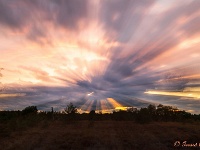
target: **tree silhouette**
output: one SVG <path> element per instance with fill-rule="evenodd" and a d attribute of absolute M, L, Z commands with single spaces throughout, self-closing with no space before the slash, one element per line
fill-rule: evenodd
<path fill-rule="evenodd" d="M 25 115 L 30 114 L 37 113 L 38 109 L 37 110 L 37 106 L 30 106 L 26 107 L 26 108 L 22 110 L 22 114 Z"/>
<path fill-rule="evenodd" d="M 140 123 L 146 123 L 150 122 L 152 118 L 150 116 L 148 108 L 141 108 L 138 112 L 137 117 L 137 121 Z"/>
<path fill-rule="evenodd" d="M 67 114 L 73 114 L 77 113 L 77 109 L 76 106 L 72 105 L 74 104 L 70 102 L 64 110 Z"/>
<path fill-rule="evenodd" d="M 132 113 L 137 111 L 137 108 L 131 107 L 129 108 L 127 108 L 127 112 L 128 112 Z"/>

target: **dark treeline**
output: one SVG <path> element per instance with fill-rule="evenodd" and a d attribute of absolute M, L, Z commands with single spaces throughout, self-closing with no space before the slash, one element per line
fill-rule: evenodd
<path fill-rule="evenodd" d="M 148 107 L 139 109 L 133 108 L 128 108 L 126 111 L 122 110 L 118 111 L 114 111 L 114 112 L 109 114 L 95 113 L 95 110 L 90 111 L 90 113 L 86 113 L 78 114 L 77 109 L 71 102 L 66 108 L 64 112 L 59 112 L 53 111 L 52 107 L 52 111 L 44 112 L 38 112 L 37 107 L 35 106 L 31 106 L 27 107 L 21 111 L 0 111 L 0 122 L 5 122 L 9 120 L 15 119 L 22 120 L 42 121 L 43 120 L 61 120 L 65 121 L 76 120 L 96 120 L 94 121 L 103 120 L 119 120 L 134 121 L 140 123 L 147 123 L 153 121 L 162 121 L 187 122 L 200 121 L 200 115 L 193 114 L 180 110 L 177 108 L 170 106 L 166 106 L 159 104 L 158 106 L 152 105 L 150 104 Z"/>

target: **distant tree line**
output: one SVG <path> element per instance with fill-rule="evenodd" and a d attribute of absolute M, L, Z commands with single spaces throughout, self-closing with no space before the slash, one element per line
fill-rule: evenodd
<path fill-rule="evenodd" d="M 185 122 L 200 121 L 200 113 L 199 115 L 195 114 L 192 114 L 183 110 L 179 110 L 178 108 L 170 106 L 165 106 L 161 104 L 157 106 L 151 104 L 147 107 L 138 109 L 132 107 L 127 109 L 126 111 L 122 110 L 118 111 L 114 111 L 113 113 L 101 114 L 103 113 L 96 113 L 95 110 L 91 110 L 90 113 L 85 113 L 79 114 L 77 110 L 77 107 L 75 106 L 71 103 L 70 102 L 64 110 L 64 112 L 59 112 L 53 111 L 52 107 L 52 111 L 44 112 L 38 112 L 37 106 L 29 106 L 25 108 L 21 111 L 0 111 L 0 122 L 7 121 L 16 118 L 21 118 L 21 120 L 26 119 L 35 119 L 35 121 L 46 120 L 62 120 L 66 121 L 75 120 L 116 120 L 120 121 L 121 120 L 134 121 L 140 123 L 148 123 L 154 121 L 164 121 Z"/>

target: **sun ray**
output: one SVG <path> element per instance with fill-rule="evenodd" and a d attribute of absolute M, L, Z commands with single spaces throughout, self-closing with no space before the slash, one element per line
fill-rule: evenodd
<path fill-rule="evenodd" d="M 196 92 L 186 91 L 179 92 L 178 90 L 178 92 L 170 91 L 155 91 L 157 90 L 153 91 L 150 90 L 145 92 L 147 94 L 160 95 L 171 96 L 186 97 L 191 98 L 200 99 L 200 92 Z"/>

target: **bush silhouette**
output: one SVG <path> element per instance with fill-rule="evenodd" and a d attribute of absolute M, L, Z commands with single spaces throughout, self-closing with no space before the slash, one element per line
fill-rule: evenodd
<path fill-rule="evenodd" d="M 38 109 L 37 110 L 37 106 L 30 106 L 26 107 L 26 108 L 22 110 L 22 114 L 25 115 L 30 114 L 37 113 Z"/>
<path fill-rule="evenodd" d="M 95 110 L 91 110 L 89 114 L 89 119 L 92 120 L 94 119 L 96 112 L 95 114 Z"/>
<path fill-rule="evenodd" d="M 137 121 L 140 123 L 149 123 L 150 122 L 152 118 L 150 117 L 150 113 L 148 109 L 149 108 L 141 108 L 139 112 L 138 110 L 137 119 Z"/>
<path fill-rule="evenodd" d="M 70 102 L 64 110 L 67 114 L 73 114 L 77 113 L 77 109 L 76 106 L 72 105 L 74 104 Z"/>
<path fill-rule="evenodd" d="M 95 115 L 95 113 L 96 115 L 95 110 L 91 110 L 89 114 L 91 115 Z"/>

